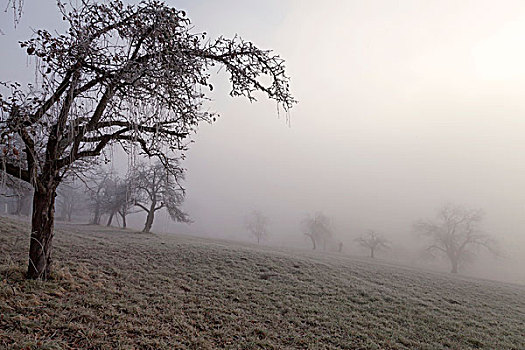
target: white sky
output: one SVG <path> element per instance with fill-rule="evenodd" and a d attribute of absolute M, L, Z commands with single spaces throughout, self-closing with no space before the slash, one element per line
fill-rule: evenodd
<path fill-rule="evenodd" d="M 293 91 L 299 103 L 291 112 L 291 128 L 283 115 L 278 117 L 275 104 L 261 96 L 258 104 L 230 98 L 225 75 L 218 74 L 211 108 L 222 115 L 217 123 L 201 126 L 186 160 L 188 198 L 185 206 L 195 222 L 191 227 L 175 225 L 177 230 L 226 236 L 244 235 L 243 216 L 257 208 L 273 219 L 272 230 L 275 242 L 298 236 L 302 243 L 298 222 L 306 213 L 321 210 L 333 218 L 340 238 L 349 241 L 366 229 L 375 229 L 394 239 L 410 237 L 412 221 L 434 215 L 436 208 L 448 201 L 486 210 L 486 229 L 502 241 L 513 261 L 523 261 L 525 252 L 525 1 L 342 1 L 276 0 L 174 1 L 169 4 L 185 9 L 198 31 L 206 31 L 210 36 L 238 34 L 264 48 L 272 48 L 286 60 Z M 14 79 L 28 69 L 23 53 L 17 51 L 16 41 L 28 37 L 28 27 L 57 26 L 57 15 L 51 0 L 38 2 L 27 0 L 25 13 L 17 29 L 13 30 L 9 15 L 2 14 L 0 44 L 4 51 L 0 59 L 1 80 Z"/>

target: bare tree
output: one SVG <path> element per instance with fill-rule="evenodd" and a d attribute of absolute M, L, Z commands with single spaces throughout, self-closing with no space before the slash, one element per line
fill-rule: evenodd
<path fill-rule="evenodd" d="M 230 39 L 221 36 L 217 40 L 208 39 L 204 33 L 192 33 L 193 27 L 183 11 L 172 8 L 159 1 L 147 0 L 135 5 L 126 5 L 120 0 L 100 2 L 87 0 L 67 5 L 59 1 L 58 6 L 70 29 L 62 34 L 37 29 L 33 38 L 20 44 L 29 55 L 37 58 L 37 82 L 23 89 L 19 83 L 3 84 L 8 93 L 1 96 L 0 142 L 9 149 L 23 150 L 20 157 L 11 157 L 9 152 L 2 156 L 3 171 L 32 184 L 35 189 L 34 193 L 31 236 L 27 277 L 46 279 L 50 274 L 56 188 L 74 164 L 89 162 L 103 153 L 108 145 L 119 143 L 132 154 L 136 144 L 139 148 L 138 153 L 157 158 L 166 166 L 174 159 L 181 156 L 176 153 L 186 148 L 188 135 L 193 132 L 200 121 L 212 121 L 216 116 L 201 107 L 206 98 L 205 91 L 213 88 L 209 82 L 211 67 L 221 66 L 230 74 L 231 96 L 244 96 L 254 102 L 256 90 L 262 92 L 288 110 L 295 102 L 289 91 L 283 60 L 268 50 L 262 50 L 236 36 Z"/>
<path fill-rule="evenodd" d="M 143 163 L 139 164 L 136 169 L 131 173 L 134 200 L 134 205 L 140 208 L 147 213 L 146 221 L 143 230 L 146 233 L 150 231 L 154 221 L 155 213 L 165 207 L 173 221 L 190 223 L 188 215 L 181 210 L 179 206 L 183 203 L 184 197 L 184 193 L 179 183 L 183 178 L 183 171 L 178 167 L 173 167 L 169 171 L 159 162 L 149 166 Z"/>
<path fill-rule="evenodd" d="M 373 258 L 375 257 L 375 252 L 380 249 L 384 248 L 388 248 L 388 241 L 380 235 L 374 231 L 370 230 L 355 240 L 362 246 L 370 250 L 370 257 Z"/>
<path fill-rule="evenodd" d="M 127 226 L 126 219 L 130 209 L 134 204 L 135 199 L 132 195 L 132 188 L 129 179 L 121 179 L 120 177 L 116 176 L 108 182 L 105 192 L 104 210 L 109 214 L 108 220 L 106 226 L 110 226 L 115 215 L 119 215 L 122 219 L 122 225 L 124 229 Z"/>
<path fill-rule="evenodd" d="M 245 226 L 252 235 L 257 239 L 257 243 L 260 244 L 260 241 L 264 239 L 269 235 L 267 229 L 269 222 L 268 218 L 261 213 L 260 211 L 254 210 L 250 215 L 246 217 L 245 222 Z"/>
<path fill-rule="evenodd" d="M 85 175 L 85 183 L 89 197 L 89 204 L 88 206 L 91 212 L 91 218 L 89 223 L 93 225 L 100 225 L 102 216 L 109 204 L 111 187 L 114 175 L 113 173 L 102 168 L 98 168 Z"/>
<path fill-rule="evenodd" d="M 304 235 L 311 239 L 314 251 L 317 247 L 317 244 L 322 243 L 324 251 L 326 248 L 326 244 L 332 237 L 332 231 L 330 221 L 328 217 L 321 212 L 317 212 L 314 216 L 308 216 L 302 221 L 303 231 Z"/>
<path fill-rule="evenodd" d="M 75 183 L 68 183 L 62 182 L 57 189 L 57 203 L 60 213 L 61 218 L 70 222 L 72 220 L 72 216 L 74 212 L 79 210 L 83 207 L 84 199 L 79 190 L 75 185 Z"/>
<path fill-rule="evenodd" d="M 451 273 L 457 273 L 460 265 L 465 262 L 474 254 L 477 247 L 485 247 L 496 255 L 495 242 L 486 234 L 480 228 L 484 213 L 480 210 L 473 210 L 450 204 L 443 207 L 438 211 L 437 220 L 433 221 L 429 220 L 415 222 L 414 229 L 420 234 L 430 238 L 431 242 L 427 249 L 430 251 L 437 251 L 443 253 L 447 257 L 451 264 Z"/>

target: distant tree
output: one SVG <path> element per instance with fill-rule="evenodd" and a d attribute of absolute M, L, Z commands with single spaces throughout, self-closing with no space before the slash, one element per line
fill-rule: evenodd
<path fill-rule="evenodd" d="M 105 211 L 109 205 L 111 187 L 113 182 L 114 174 L 102 168 L 97 168 L 85 175 L 86 180 L 85 182 L 89 199 L 88 207 L 91 212 L 90 224 L 95 225 L 100 225 L 101 219 Z"/>
<path fill-rule="evenodd" d="M 143 230 L 146 233 L 150 231 L 154 221 L 155 213 L 164 208 L 167 210 L 172 220 L 187 223 L 191 222 L 187 214 L 182 211 L 180 207 L 184 199 L 184 193 L 179 183 L 183 178 L 183 171 L 172 163 L 169 171 L 159 162 L 152 165 L 147 165 L 143 163 L 138 164 L 131 174 L 131 179 L 133 186 L 134 205 L 140 208 L 147 213 L 146 221 Z"/>
<path fill-rule="evenodd" d="M 311 239 L 314 251 L 316 249 L 318 244 L 322 243 L 324 251 L 326 248 L 326 244 L 332 237 L 332 230 L 329 218 L 321 212 L 317 212 L 314 216 L 308 216 L 302 221 L 303 231 L 304 235 Z"/>
<path fill-rule="evenodd" d="M 427 249 L 432 252 L 435 251 L 442 253 L 447 257 L 451 264 L 451 273 L 457 273 L 460 265 L 465 262 L 474 254 L 477 247 L 485 247 L 494 254 L 498 254 L 495 248 L 495 241 L 488 235 L 483 232 L 480 227 L 483 216 L 483 211 L 468 209 L 455 205 L 450 204 L 443 207 L 438 211 L 437 220 L 431 220 L 419 221 L 414 224 L 415 231 L 424 236 L 428 237 L 432 241 Z"/>
<path fill-rule="evenodd" d="M 126 218 L 130 211 L 130 209 L 134 204 L 135 200 L 132 194 L 132 188 L 129 179 L 122 179 L 117 176 L 108 181 L 105 191 L 104 210 L 109 214 L 106 226 L 111 226 L 114 215 L 119 215 L 122 220 L 122 227 L 126 229 L 127 225 Z"/>
<path fill-rule="evenodd" d="M 269 235 L 267 229 L 269 222 L 268 218 L 258 211 L 256 210 L 246 217 L 245 222 L 245 226 L 252 235 L 257 239 L 257 243 L 260 244 L 260 241 L 264 239 Z"/>
<path fill-rule="evenodd" d="M 356 239 L 356 240 L 361 246 L 366 248 L 370 250 L 370 257 L 373 258 L 375 257 L 375 252 L 380 249 L 384 248 L 388 248 L 388 241 L 380 235 L 374 231 L 370 230 L 364 234 Z"/>
<path fill-rule="evenodd" d="M 137 145 L 141 154 L 157 158 L 166 166 L 186 148 L 188 135 L 195 131 L 199 121 L 214 121 L 215 116 L 202 107 L 207 98 L 205 92 L 212 89 L 209 70 L 216 66 L 222 67 L 230 74 L 231 96 L 244 96 L 254 102 L 257 90 L 275 100 L 287 111 L 295 102 L 289 91 L 289 79 L 285 73 L 284 61 L 269 50 L 262 50 L 236 36 L 231 39 L 221 36 L 213 41 L 201 33 L 193 33 L 193 28 L 184 11 L 173 8 L 160 1 L 146 0 L 129 6 L 120 0 L 97 1 L 86 0 L 77 2 L 58 2 L 59 9 L 69 28 L 64 34 L 36 29 L 34 38 L 20 43 L 21 47 L 37 60 L 36 83 L 25 88 L 16 82 L 2 84 L 4 91 L 0 97 L 0 144 L 9 150 L 2 157 L 3 171 L 35 186 L 27 278 L 47 279 L 50 273 L 56 190 L 61 181 L 74 164 L 90 162 L 112 144 L 120 144 L 128 151 Z M 21 157 L 13 157 L 11 150 L 19 152 Z"/>
<path fill-rule="evenodd" d="M 77 187 L 75 183 L 70 183 L 62 182 L 57 189 L 57 203 L 59 211 L 61 218 L 70 222 L 72 220 L 72 216 L 74 212 L 83 209 L 85 198 Z"/>

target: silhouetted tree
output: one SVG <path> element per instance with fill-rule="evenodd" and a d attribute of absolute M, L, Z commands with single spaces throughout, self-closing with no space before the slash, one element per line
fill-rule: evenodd
<path fill-rule="evenodd" d="M 384 248 L 388 248 L 388 241 L 380 235 L 370 229 L 368 232 L 361 236 L 355 240 L 362 246 L 370 250 L 370 257 L 373 258 L 375 257 L 375 252 L 380 249 Z"/>
<path fill-rule="evenodd" d="M 257 243 L 260 244 L 260 241 L 266 238 L 268 234 L 267 228 L 269 223 L 269 221 L 267 217 L 263 215 L 260 211 L 254 210 L 250 215 L 246 217 L 245 222 L 245 226 L 253 236 L 257 239 Z"/>
<path fill-rule="evenodd" d="M 172 8 L 160 1 L 146 0 L 134 5 L 126 5 L 120 0 L 100 2 L 87 0 L 67 5 L 58 1 L 58 7 L 70 28 L 63 34 L 37 29 L 33 38 L 20 44 L 30 56 L 36 57 L 38 62 L 36 83 L 23 90 L 18 83 L 3 84 L 12 93 L 1 96 L 0 141 L 9 151 L 2 156 L 3 171 L 34 185 L 34 192 L 31 237 L 27 277 L 46 279 L 50 274 L 56 188 L 73 164 L 89 162 L 103 153 L 108 145 L 119 142 L 128 152 L 133 145 L 138 145 L 142 154 L 159 159 L 166 167 L 176 152 L 185 149 L 187 136 L 194 131 L 199 121 L 212 121 L 216 117 L 201 107 L 206 98 L 205 91 L 212 88 L 209 82 L 210 68 L 221 65 L 230 74 L 231 96 L 245 96 L 253 102 L 256 90 L 264 92 L 287 110 L 295 101 L 290 94 L 283 60 L 268 50 L 262 50 L 236 36 L 232 39 L 221 37 L 213 41 L 201 33 L 192 33 L 192 25 L 183 11 Z M 14 149 L 23 151 L 19 158 L 10 156 Z"/>
<path fill-rule="evenodd" d="M 431 239 L 431 244 L 426 248 L 430 251 L 437 251 L 442 253 L 447 257 L 451 264 L 451 273 L 457 273 L 460 265 L 469 259 L 474 252 L 474 248 L 481 246 L 496 254 L 495 243 L 489 236 L 481 231 L 480 225 L 483 218 L 483 212 L 480 210 L 473 210 L 450 204 L 441 208 L 438 213 L 436 220 L 419 221 L 414 224 L 414 228 L 418 233 Z"/>
<path fill-rule="evenodd" d="M 134 205 L 140 208 L 147 213 L 146 221 L 143 230 L 146 233 L 150 231 L 154 221 L 155 213 L 165 207 L 173 221 L 189 223 L 189 217 L 179 208 L 184 199 L 184 193 L 179 183 L 183 178 L 183 171 L 172 162 L 168 169 L 159 162 L 149 166 L 143 163 L 139 164 L 136 169 L 131 172 L 131 179 L 133 186 Z"/>
<path fill-rule="evenodd" d="M 302 221 L 303 231 L 304 235 L 311 239 L 314 251 L 316 248 L 318 243 L 323 243 L 323 249 L 326 249 L 326 243 L 331 239 L 332 235 L 332 231 L 330 221 L 330 219 L 321 212 L 317 212 L 314 216 L 308 216 Z"/>

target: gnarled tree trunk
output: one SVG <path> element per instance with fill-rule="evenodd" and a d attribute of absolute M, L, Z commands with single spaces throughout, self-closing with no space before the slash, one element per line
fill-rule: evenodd
<path fill-rule="evenodd" d="M 35 189 L 33 201 L 33 207 L 31 229 L 31 234 L 29 258 L 29 262 L 27 274 L 27 278 L 32 279 L 46 279 L 50 276 L 51 266 L 52 241 L 54 232 L 54 218 L 56 190 L 56 185 L 52 184 L 47 189 Z"/>

